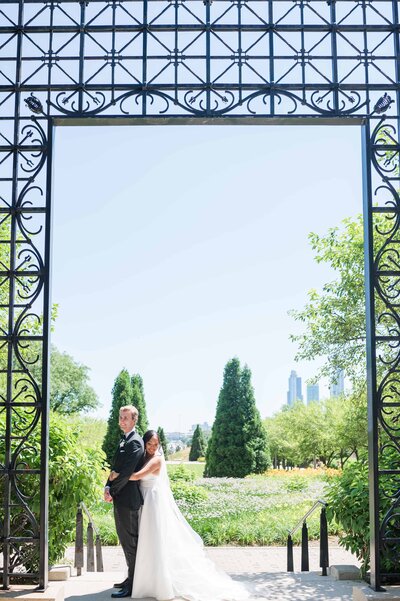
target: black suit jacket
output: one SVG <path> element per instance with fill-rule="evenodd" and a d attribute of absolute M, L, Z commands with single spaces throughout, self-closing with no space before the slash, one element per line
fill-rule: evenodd
<path fill-rule="evenodd" d="M 110 488 L 110 493 L 113 498 L 113 502 L 118 505 L 128 507 L 132 509 L 139 509 L 143 502 L 143 500 L 138 481 L 130 481 L 129 478 L 133 472 L 140 470 L 143 464 L 144 454 L 144 446 L 142 438 L 135 432 L 123 445 L 119 444 L 114 457 L 112 465 L 112 470 L 119 473 L 118 477 L 112 481 L 107 481 L 107 484 Z"/>

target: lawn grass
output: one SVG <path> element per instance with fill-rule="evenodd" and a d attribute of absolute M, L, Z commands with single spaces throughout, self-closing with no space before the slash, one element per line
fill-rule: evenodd
<path fill-rule="evenodd" d="M 177 504 L 191 525 L 202 537 L 205 544 L 210 546 L 231 544 L 236 545 L 286 545 L 288 530 L 292 529 L 318 499 L 323 499 L 326 482 L 326 472 L 319 470 L 270 471 L 263 475 L 251 476 L 243 479 L 225 478 L 201 478 L 203 464 L 194 464 L 168 465 L 168 470 L 173 479 L 173 472 L 179 468 L 187 473 L 187 480 L 183 482 L 179 490 L 179 480 L 173 482 L 174 489 L 178 486 Z M 104 503 L 99 503 L 92 511 L 95 523 L 100 531 L 103 544 L 117 544 L 113 520 L 112 507 Z M 319 536 L 319 510 L 308 521 L 310 540 Z M 300 542 L 300 530 L 294 538 L 294 542 Z M 331 527 L 329 533 L 335 535 L 335 528 Z M 200 487 L 202 494 L 195 494 Z"/>
<path fill-rule="evenodd" d="M 179 468 L 183 466 L 185 471 L 190 472 L 193 479 L 197 479 L 202 478 L 204 471 L 205 463 L 189 462 L 191 463 L 179 464 L 173 464 L 169 463 L 167 464 L 168 474 L 173 476 L 174 472 L 176 472 Z"/>
<path fill-rule="evenodd" d="M 171 454 L 169 454 L 168 459 L 168 460 L 177 461 L 188 461 L 189 459 L 190 447 L 185 447 L 185 448 L 181 450 Z"/>

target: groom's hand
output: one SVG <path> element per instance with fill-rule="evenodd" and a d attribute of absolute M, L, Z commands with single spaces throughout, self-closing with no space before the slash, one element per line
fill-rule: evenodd
<path fill-rule="evenodd" d="M 110 494 L 110 489 L 107 485 L 104 489 L 104 501 L 107 502 L 111 503 L 113 500 L 111 495 Z"/>

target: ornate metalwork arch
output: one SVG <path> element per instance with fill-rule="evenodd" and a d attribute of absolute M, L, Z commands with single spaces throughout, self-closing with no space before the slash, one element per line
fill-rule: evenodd
<path fill-rule="evenodd" d="M 38 580 L 43 589 L 47 582 L 48 392 L 50 311 L 52 138 L 54 126 L 93 123 L 115 124 L 132 122 L 173 123 L 347 123 L 362 126 L 363 142 L 369 420 L 372 585 L 378 589 L 387 566 L 380 561 L 382 552 L 388 548 L 399 558 L 400 448 L 399 424 L 400 408 L 400 258 L 399 246 L 400 200 L 399 193 L 400 41 L 398 0 L 58 0 L 3 0 L 0 6 L 0 432 L 0 469 L 2 502 L 3 588 L 7 588 L 13 575 L 21 572 Z"/>

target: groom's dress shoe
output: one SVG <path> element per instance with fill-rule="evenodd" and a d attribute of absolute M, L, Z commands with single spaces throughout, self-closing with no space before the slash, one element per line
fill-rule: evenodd
<path fill-rule="evenodd" d="M 116 593 L 112 593 L 111 596 L 113 598 L 119 598 L 130 597 L 131 595 L 131 591 L 130 587 L 126 586 L 124 586 L 120 591 Z"/>
<path fill-rule="evenodd" d="M 125 580 L 119 583 L 116 583 L 112 586 L 115 588 L 124 588 L 128 586 L 130 580 L 126 579 Z"/>

